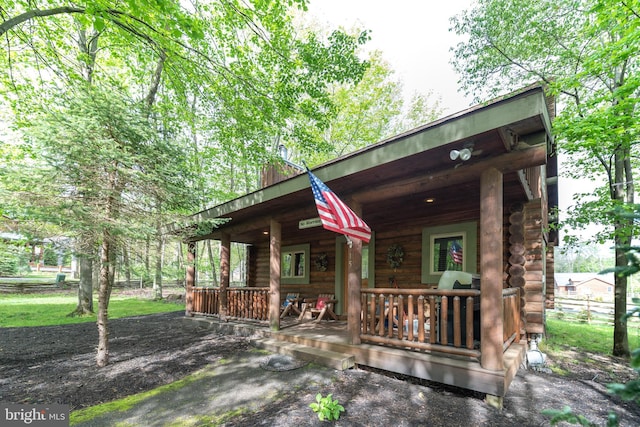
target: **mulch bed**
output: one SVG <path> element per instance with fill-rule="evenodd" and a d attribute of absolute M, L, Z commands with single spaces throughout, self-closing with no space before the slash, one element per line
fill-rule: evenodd
<path fill-rule="evenodd" d="M 96 366 L 97 329 L 95 323 L 31 328 L 0 328 L 0 401 L 15 403 L 57 403 L 70 405 L 73 410 L 120 398 L 170 383 L 202 368 L 251 349 L 248 338 L 220 335 L 212 330 L 190 325 L 180 319 L 185 315 L 183 311 L 169 313 L 110 320 L 110 364 L 102 369 Z M 551 361 L 570 373 L 564 376 L 521 369 L 504 402 L 504 408 L 501 412 L 487 405 L 479 394 L 378 371 L 359 369 L 336 373 L 332 386 L 322 389 L 292 390 L 290 396 L 279 396 L 272 402 L 266 401 L 258 413 L 239 415 L 226 425 L 318 425 L 317 418 L 309 417 L 308 404 L 313 401 L 316 392 L 333 393 L 348 410 L 336 425 L 360 426 L 375 425 L 483 425 L 507 426 L 519 424 L 524 426 L 549 425 L 548 419 L 540 414 L 541 409 L 560 409 L 566 404 L 600 425 L 605 425 L 607 411 L 614 410 L 622 416 L 622 425 L 640 425 L 640 409 L 636 403 L 626 403 L 607 394 L 605 385 L 610 382 L 623 382 L 637 376 L 625 360 L 590 355 L 567 349 L 568 357 Z"/>

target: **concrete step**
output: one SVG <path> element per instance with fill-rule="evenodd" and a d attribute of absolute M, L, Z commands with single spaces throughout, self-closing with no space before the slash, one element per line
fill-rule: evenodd
<path fill-rule="evenodd" d="M 258 348 L 261 348 L 275 353 L 287 355 L 303 360 L 315 363 L 335 369 L 340 370 L 352 369 L 355 365 L 355 357 L 352 355 L 316 348 L 294 343 L 281 341 L 270 338 L 250 339 L 251 344 Z"/>

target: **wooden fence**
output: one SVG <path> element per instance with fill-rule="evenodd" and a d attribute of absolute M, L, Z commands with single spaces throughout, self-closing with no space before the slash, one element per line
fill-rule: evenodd
<path fill-rule="evenodd" d="M 548 310 L 547 314 L 551 317 L 568 321 L 612 326 L 614 322 L 614 302 L 604 302 L 586 298 L 576 298 L 558 297 L 556 296 L 554 300 L 554 310 Z M 628 319 L 628 322 L 633 324 L 637 327 L 640 326 L 640 320 L 637 315 Z M 635 307 L 634 303 L 628 299 L 627 304 L 627 311 Z"/>

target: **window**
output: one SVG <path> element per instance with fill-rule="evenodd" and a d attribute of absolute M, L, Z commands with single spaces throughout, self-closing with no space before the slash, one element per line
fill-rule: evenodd
<path fill-rule="evenodd" d="M 442 273 L 447 270 L 460 271 L 471 273 L 476 273 L 477 257 L 477 222 L 470 222 L 423 229 L 422 238 L 422 283 L 429 284 L 434 284 L 438 282 Z"/>
<path fill-rule="evenodd" d="M 458 271 L 463 271 L 464 251 L 465 233 L 451 233 L 453 234 L 436 235 L 432 235 L 430 245 L 433 249 L 432 254 L 432 272 L 442 272 L 447 270 Z"/>
<path fill-rule="evenodd" d="M 369 249 L 368 245 L 363 245 L 362 248 L 362 273 L 361 278 L 364 279 L 368 279 L 369 277 Z"/>
<path fill-rule="evenodd" d="M 310 245 L 306 244 L 307 245 L 300 245 L 283 247 L 281 251 L 281 283 L 292 284 L 309 284 L 309 269 Z"/>

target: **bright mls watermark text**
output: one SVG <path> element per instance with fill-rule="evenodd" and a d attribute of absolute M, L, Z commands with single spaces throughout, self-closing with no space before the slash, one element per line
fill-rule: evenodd
<path fill-rule="evenodd" d="M 69 427 L 69 405 L 52 404 L 34 405 L 25 405 L 0 403 L 0 425 L 4 427 L 25 426 Z"/>

